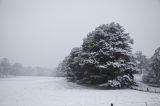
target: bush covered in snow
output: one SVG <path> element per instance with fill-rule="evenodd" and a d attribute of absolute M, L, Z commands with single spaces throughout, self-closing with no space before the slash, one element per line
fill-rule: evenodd
<path fill-rule="evenodd" d="M 98 27 L 87 35 L 87 38 L 85 38 L 81 47 L 72 49 L 72 50 L 69 56 L 68 55 L 67 63 L 65 66 L 66 75 L 69 80 L 72 81 L 83 84 L 96 85 L 103 85 L 114 88 L 115 87 L 128 87 L 132 85 L 134 83 L 133 78 L 133 74 L 135 71 L 135 67 L 134 58 L 132 54 L 131 48 L 131 44 L 133 44 L 133 40 L 130 37 L 128 33 L 125 33 L 125 31 L 122 27 L 122 26 L 117 23 L 111 23 L 109 24 L 105 24 Z"/>

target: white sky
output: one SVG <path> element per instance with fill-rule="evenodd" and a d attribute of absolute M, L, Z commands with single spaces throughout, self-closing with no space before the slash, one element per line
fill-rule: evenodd
<path fill-rule="evenodd" d="M 102 24 L 106 24 L 112 22 L 112 21 L 120 23 L 126 30 L 134 40 L 133 51 L 139 50 L 142 51 L 145 55 L 149 57 L 153 55 L 155 49 L 160 46 L 160 0 L 0 0 L 0 57 L 7 57 L 12 62 L 19 62 L 25 65 L 38 66 L 42 66 L 51 68 L 56 67 L 59 62 L 66 56 L 70 53 L 71 48 L 76 47 L 81 45 L 84 37 L 96 27 Z"/>

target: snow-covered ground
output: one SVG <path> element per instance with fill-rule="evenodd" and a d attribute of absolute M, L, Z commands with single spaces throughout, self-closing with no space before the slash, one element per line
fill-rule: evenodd
<path fill-rule="evenodd" d="M 16 77 L 14 78 L 1 78 L 0 81 L 0 106 L 108 106 L 112 103 L 116 106 L 160 106 L 160 94 L 158 93 L 151 93 L 138 91 L 129 89 L 121 90 L 104 90 L 92 89 L 68 82 L 63 78 L 49 77 Z"/>

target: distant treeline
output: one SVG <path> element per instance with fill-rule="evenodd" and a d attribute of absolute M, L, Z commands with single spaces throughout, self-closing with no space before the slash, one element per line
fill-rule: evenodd
<path fill-rule="evenodd" d="M 54 76 L 54 74 L 53 69 L 51 69 L 40 67 L 29 67 L 31 66 L 26 67 L 19 63 L 17 63 L 11 64 L 9 60 L 10 59 L 4 58 L 0 58 L 0 77 L 13 76 Z"/>

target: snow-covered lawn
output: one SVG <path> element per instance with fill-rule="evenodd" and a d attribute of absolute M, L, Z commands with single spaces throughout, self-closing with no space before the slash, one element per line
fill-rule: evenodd
<path fill-rule="evenodd" d="M 14 78 L 1 78 L 0 81 L 0 106 L 108 106 L 112 103 L 116 106 L 146 106 L 145 102 L 146 104 L 147 102 L 147 106 L 160 106 L 160 94 L 154 93 L 143 92 L 129 89 L 121 90 L 104 90 L 92 89 L 68 82 L 63 78 L 49 77 L 16 77 Z"/>

